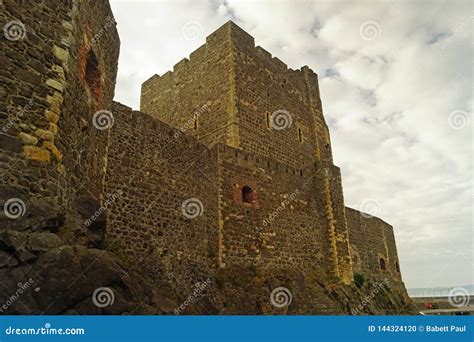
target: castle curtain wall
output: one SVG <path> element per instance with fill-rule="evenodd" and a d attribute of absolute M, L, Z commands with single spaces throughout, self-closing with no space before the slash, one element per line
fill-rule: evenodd
<path fill-rule="evenodd" d="M 154 281 L 168 281 L 175 284 L 181 284 L 177 288 L 184 291 L 198 281 L 204 281 L 216 264 L 217 246 L 217 178 L 216 174 L 217 152 L 195 142 L 194 139 L 143 113 L 131 109 L 115 102 L 113 108 L 115 123 L 111 131 L 111 142 L 109 151 L 107 175 L 107 194 L 115 197 L 108 208 L 107 227 L 107 243 L 110 248 L 144 271 Z"/>

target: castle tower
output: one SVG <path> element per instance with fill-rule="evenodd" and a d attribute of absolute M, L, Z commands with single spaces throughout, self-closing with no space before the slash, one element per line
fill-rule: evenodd
<path fill-rule="evenodd" d="M 290 166 L 300 168 L 308 165 L 311 160 L 332 160 L 328 128 L 323 117 L 317 75 L 307 67 L 296 70 L 289 69 L 284 63 L 259 46 L 255 48 L 254 39 L 234 23 L 229 21 L 206 38 L 206 43 L 174 66 L 173 71 L 160 76 L 154 76 L 142 84 L 141 110 L 163 121 L 192 135 L 205 144 L 218 142 L 266 157 L 282 161 Z"/>
<path fill-rule="evenodd" d="M 0 197 L 6 213 L 8 204 L 20 211 L 0 218 L 8 228 L 25 229 L 46 225 L 48 221 L 76 220 L 80 222 L 91 216 L 104 199 L 104 179 L 106 162 L 108 130 L 103 128 L 111 118 L 109 110 L 113 98 L 119 49 L 119 40 L 109 3 L 103 0 L 45 2 L 34 6 L 7 0 L 3 2 L 0 17 L 4 33 L 1 39 L 2 53 L 1 60 L 2 68 L 1 75 L 2 89 L 9 90 L 1 93 L 0 121 L 1 127 L 0 138 L 2 151 Z"/>
<path fill-rule="evenodd" d="M 273 237 L 274 231 L 256 233 L 252 230 L 255 225 L 265 220 L 265 216 L 281 203 L 280 198 L 275 201 L 270 196 L 284 190 L 285 177 L 277 184 L 263 186 L 267 177 L 278 178 L 272 174 L 271 160 L 282 164 L 274 167 L 298 174 L 301 179 L 295 181 L 293 187 L 285 188 L 290 194 L 295 188 L 304 188 L 305 203 L 313 203 L 314 207 L 306 208 L 309 222 L 313 216 L 313 223 L 299 222 L 306 227 L 312 227 L 309 234 L 324 235 L 323 262 L 330 265 L 327 271 L 348 284 L 353 280 L 341 179 L 339 168 L 333 165 L 329 131 L 323 116 L 317 75 L 306 66 L 298 70 L 289 69 L 284 63 L 259 46 L 255 47 L 254 38 L 230 21 L 207 37 L 206 43 L 174 66 L 173 71 L 154 76 L 142 84 L 141 110 L 168 124 L 185 132 L 208 146 L 212 146 L 218 142 L 242 152 L 243 159 L 229 159 L 225 152 L 221 158 L 230 162 L 218 166 L 218 174 L 235 173 L 234 178 L 220 178 L 220 189 L 235 187 L 234 194 L 219 193 L 219 224 L 221 235 L 219 262 L 222 268 L 229 263 L 224 261 L 234 252 L 236 262 L 246 259 L 236 255 L 244 255 L 255 261 L 262 260 L 261 240 L 266 238 L 257 235 L 266 234 Z M 225 245 L 226 233 L 236 226 L 245 226 L 249 230 L 240 234 L 254 237 L 256 242 L 243 242 L 244 238 L 234 236 L 230 247 Z M 261 199 L 253 205 L 254 211 L 248 209 L 244 193 L 246 189 Z M 320 246 L 315 237 L 314 244 L 305 245 L 307 249 L 319 250 Z M 315 256 L 307 255 L 308 263 L 318 263 Z M 265 167 L 257 166 L 262 158 L 269 161 Z M 232 164 L 247 165 L 246 169 L 233 168 Z M 269 198 L 262 195 L 268 191 Z M 233 219 L 242 216 L 242 221 Z M 274 196 L 288 196 L 283 193 Z M 259 175 L 259 170 L 267 171 Z"/>

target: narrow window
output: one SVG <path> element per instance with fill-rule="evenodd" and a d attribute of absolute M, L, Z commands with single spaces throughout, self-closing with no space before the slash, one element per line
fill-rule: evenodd
<path fill-rule="evenodd" d="M 380 263 L 380 269 L 382 270 L 386 270 L 386 264 L 384 259 L 382 258 L 381 257 L 379 261 Z"/>
<path fill-rule="evenodd" d="M 96 56 L 92 50 L 90 50 L 87 55 L 85 70 L 85 78 L 87 85 L 96 101 L 100 101 L 102 94 L 102 88 L 101 75 L 98 61 Z"/>
<path fill-rule="evenodd" d="M 266 113 L 266 124 L 268 129 L 272 128 L 271 127 L 271 124 L 270 119 L 271 121 L 270 114 L 268 113 Z"/>
<path fill-rule="evenodd" d="M 242 202 L 245 203 L 250 203 L 250 204 L 254 203 L 253 189 L 248 186 L 244 186 L 242 189 Z"/>
<path fill-rule="evenodd" d="M 194 121 L 193 125 L 195 131 L 196 130 L 198 129 L 198 118 L 196 117 L 195 116 Z"/>
<path fill-rule="evenodd" d="M 303 142 L 303 136 L 301 128 L 298 128 L 298 136 L 299 142 Z"/>
<path fill-rule="evenodd" d="M 395 265 L 396 266 L 396 270 L 399 274 L 400 272 L 400 268 L 398 263 L 397 261 Z"/>

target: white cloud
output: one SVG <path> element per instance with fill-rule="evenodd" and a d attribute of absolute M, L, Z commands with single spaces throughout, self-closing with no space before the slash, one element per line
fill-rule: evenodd
<path fill-rule="evenodd" d="M 363 199 L 374 198 L 382 204 L 382 218 L 394 225 L 404 279 L 408 287 L 464 285 L 473 282 L 472 166 L 472 59 L 472 9 L 470 1 L 322 1 L 215 1 L 111 2 L 122 43 L 116 99 L 138 109 L 140 84 L 154 74 L 162 74 L 204 42 L 206 36 L 231 18 L 255 38 L 257 43 L 295 69 L 307 64 L 320 75 L 320 87 L 326 120 L 330 125 L 335 163 L 341 167 L 346 203 L 356 209 Z M 448 121 L 453 111 L 461 111 L 471 123 L 460 129 L 454 129 Z M 196 39 L 186 39 L 182 29 L 189 22 L 197 23 L 202 32 Z M 361 29 L 366 22 L 371 22 L 371 31 Z"/>

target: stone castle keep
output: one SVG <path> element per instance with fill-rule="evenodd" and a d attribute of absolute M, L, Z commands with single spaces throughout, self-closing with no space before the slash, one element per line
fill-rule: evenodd
<path fill-rule="evenodd" d="M 120 42 L 108 1 L 65 1 L 54 5 L 22 6 L 7 0 L 0 15 L 2 26 L 16 20 L 20 37 L 2 36 L 0 122 L 2 126 L 0 164 L 0 202 L 4 206 L 0 218 L 0 279 L 6 279 L 0 290 L 0 305 L 19 282 L 32 278 L 41 290 L 23 295 L 26 305 L 12 304 L 10 313 L 162 313 L 181 304 L 194 290 L 197 284 L 207 284 L 200 298 L 183 310 L 186 314 L 338 314 L 411 313 L 411 307 L 401 277 L 393 228 L 382 220 L 345 207 L 340 169 L 333 164 L 329 130 L 323 115 L 317 74 L 306 66 L 294 71 L 254 42 L 254 38 L 230 21 L 208 36 L 205 43 L 162 76 L 154 75 L 142 84 L 140 112 L 113 101 Z M 114 291 L 116 303 L 104 309 L 91 304 L 92 292 L 103 285 Z M 269 300 L 273 289 L 284 286 L 292 296 L 289 305 L 280 307 Z"/>

